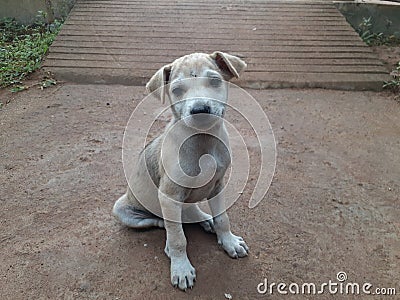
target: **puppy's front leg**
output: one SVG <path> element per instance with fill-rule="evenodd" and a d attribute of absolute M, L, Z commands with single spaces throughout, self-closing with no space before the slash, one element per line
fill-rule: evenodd
<path fill-rule="evenodd" d="M 233 258 L 244 257 L 248 255 L 248 251 L 249 249 L 242 237 L 234 235 L 231 231 L 229 219 L 227 214 L 223 197 L 223 184 L 221 183 L 216 186 L 214 193 L 213 194 L 214 198 L 209 201 L 209 205 L 212 212 L 215 232 L 217 233 L 218 242 L 223 248 L 229 256 Z"/>
<path fill-rule="evenodd" d="M 173 286 L 177 286 L 182 290 L 193 287 L 196 276 L 194 267 L 191 264 L 187 256 L 186 248 L 187 242 L 183 230 L 181 221 L 183 200 L 181 193 L 176 193 L 173 195 L 166 193 L 166 190 L 161 183 L 158 195 L 164 219 L 164 224 L 167 234 L 165 252 L 171 261 L 171 282 Z"/>

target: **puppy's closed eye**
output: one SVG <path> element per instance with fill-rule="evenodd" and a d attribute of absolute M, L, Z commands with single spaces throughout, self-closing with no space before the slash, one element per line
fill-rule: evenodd
<path fill-rule="evenodd" d="M 178 86 L 179 87 L 174 87 L 172 90 L 172 92 L 175 97 L 179 97 L 183 96 L 183 95 L 185 92 L 183 88 Z"/>

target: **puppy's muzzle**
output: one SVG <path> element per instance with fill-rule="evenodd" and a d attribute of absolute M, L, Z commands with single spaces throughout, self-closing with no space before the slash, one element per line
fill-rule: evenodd
<path fill-rule="evenodd" d="M 207 115 L 214 115 L 216 116 L 223 117 L 225 108 L 223 102 L 211 98 L 207 98 L 206 97 L 202 98 L 188 98 L 187 102 L 187 109 L 185 113 L 182 115 L 186 116 L 197 117 L 196 115 L 203 115 L 203 117 L 207 117 Z"/>
<path fill-rule="evenodd" d="M 192 115 L 199 114 L 210 114 L 211 112 L 211 107 L 208 105 L 201 105 L 194 107 L 190 110 L 190 114 Z"/>

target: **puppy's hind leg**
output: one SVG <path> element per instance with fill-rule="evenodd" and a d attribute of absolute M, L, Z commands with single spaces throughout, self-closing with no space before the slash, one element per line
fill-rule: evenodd
<path fill-rule="evenodd" d="M 133 205 L 129 204 L 127 194 L 122 195 L 115 203 L 113 209 L 113 213 L 115 217 L 116 217 L 125 225 L 132 228 L 141 229 L 153 227 L 157 227 L 164 228 L 164 221 L 160 218 L 154 215 L 149 212 L 135 208 Z"/>

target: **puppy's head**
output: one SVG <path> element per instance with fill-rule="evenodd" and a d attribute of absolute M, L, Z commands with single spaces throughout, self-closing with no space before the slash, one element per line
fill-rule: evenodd
<path fill-rule="evenodd" d="M 238 57 L 221 52 L 215 52 L 211 54 L 195 53 L 184 56 L 165 66 L 157 71 L 146 85 L 147 91 L 156 95 L 164 103 L 166 97 L 168 97 L 171 103 L 171 107 L 175 118 L 182 119 L 190 123 L 194 121 L 199 122 L 207 119 L 207 115 L 219 117 L 223 117 L 228 94 L 228 86 L 227 82 L 233 78 L 238 78 L 240 73 L 245 69 L 246 63 Z"/>

